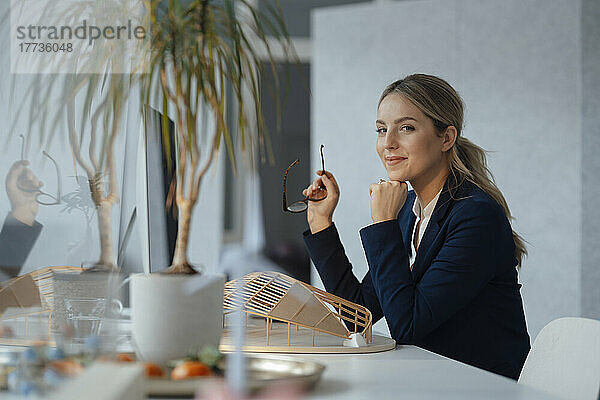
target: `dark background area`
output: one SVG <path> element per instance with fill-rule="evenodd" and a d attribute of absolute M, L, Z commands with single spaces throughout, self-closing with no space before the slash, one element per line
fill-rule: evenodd
<path fill-rule="evenodd" d="M 292 276 L 310 284 L 310 261 L 302 239 L 302 232 L 307 229 L 306 213 L 294 213 L 284 212 L 282 205 L 283 176 L 285 169 L 298 157 L 301 162 L 293 167 L 288 174 L 287 185 L 288 204 L 303 199 L 302 191 L 312 179 L 310 168 L 310 129 L 309 64 L 298 65 L 278 65 L 278 76 L 282 84 L 279 90 L 279 99 L 281 106 L 281 129 L 277 129 L 275 96 L 273 94 L 272 82 L 264 78 L 261 83 L 262 108 L 274 155 L 274 163 L 259 163 L 259 173 L 261 185 L 262 208 L 265 231 L 265 254 L 281 266 Z"/>

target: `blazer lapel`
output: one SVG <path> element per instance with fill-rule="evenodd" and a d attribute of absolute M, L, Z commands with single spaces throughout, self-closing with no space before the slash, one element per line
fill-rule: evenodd
<path fill-rule="evenodd" d="M 437 246 L 434 246 L 434 242 L 446 217 L 450 207 L 453 201 L 447 188 L 447 181 L 436 204 L 434 211 L 428 224 L 418 249 L 412 271 L 415 281 L 419 280 L 426 270 L 426 266 L 430 264 L 434 251 L 438 251 Z M 409 240 L 409 247 L 410 245 L 410 238 Z"/>
<path fill-rule="evenodd" d="M 402 234 L 402 238 L 405 246 L 406 251 L 410 256 L 411 248 L 411 240 L 412 232 L 416 218 L 416 217 L 412 211 L 412 208 L 416 195 L 414 191 L 408 193 L 405 203 L 398 216 L 398 220 Z"/>

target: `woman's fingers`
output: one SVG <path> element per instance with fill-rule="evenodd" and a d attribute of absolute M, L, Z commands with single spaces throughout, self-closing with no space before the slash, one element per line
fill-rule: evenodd
<path fill-rule="evenodd" d="M 334 176 L 331 172 L 327 171 L 318 170 L 317 173 L 320 177 L 321 180 L 324 184 L 328 191 L 339 194 L 339 186 Z"/>
<path fill-rule="evenodd" d="M 319 177 L 312 182 L 308 189 L 308 191 L 312 193 L 317 192 L 325 187 L 322 182 L 321 178 Z"/>
<path fill-rule="evenodd" d="M 379 184 L 370 184 L 369 189 L 369 194 L 371 195 L 375 189 Z"/>
<path fill-rule="evenodd" d="M 41 182 L 33 172 L 28 168 L 26 168 L 24 172 L 24 177 L 27 182 L 31 184 L 32 188 L 37 189 L 41 188 L 43 186 L 43 182 Z"/>
<path fill-rule="evenodd" d="M 7 175 L 6 179 L 6 183 L 7 187 L 10 185 L 15 185 L 19 176 L 26 170 L 26 166 L 30 163 L 26 160 L 20 160 L 13 163 Z"/>
<path fill-rule="evenodd" d="M 407 186 L 405 182 L 395 181 L 381 181 L 377 183 L 370 184 L 369 189 L 371 200 L 371 215 L 374 223 L 395 219 L 406 200 L 407 190 Z"/>
<path fill-rule="evenodd" d="M 333 189 L 332 186 L 332 182 L 328 179 L 326 175 L 322 175 L 324 176 L 319 177 L 320 182 L 322 182 L 323 187 L 327 189 Z"/>
<path fill-rule="evenodd" d="M 338 184 L 333 174 L 329 171 L 318 170 L 316 175 L 325 176 L 331 181 L 332 181 L 335 186 L 338 186 Z"/>
<path fill-rule="evenodd" d="M 340 192 L 339 191 L 336 180 L 331 173 L 327 171 L 323 174 L 323 171 L 319 170 L 316 172 L 319 176 L 307 187 L 301 192 L 305 197 L 314 198 L 324 197 L 324 196 L 332 193 L 336 194 Z"/>
<path fill-rule="evenodd" d="M 312 184 L 302 191 L 302 194 L 307 197 L 313 197 L 318 193 L 322 191 L 324 191 L 325 190 L 321 188 L 318 183 L 312 183 Z"/>

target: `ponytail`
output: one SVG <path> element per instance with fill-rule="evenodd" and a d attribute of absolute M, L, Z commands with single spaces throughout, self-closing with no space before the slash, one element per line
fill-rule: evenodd
<path fill-rule="evenodd" d="M 462 183 L 463 180 L 467 180 L 480 188 L 496 201 L 500 205 L 509 221 L 512 222 L 514 219 L 503 195 L 496 185 L 493 175 L 487 164 L 486 151 L 469 140 L 463 137 L 459 136 L 450 152 L 450 174 L 454 176 L 452 180 L 454 187 L 449 188 L 450 194 L 454 193 Z M 517 268 L 521 268 L 523 259 L 527 252 L 524 239 L 512 229 L 512 234 L 515 245 L 515 257 L 518 263 Z"/>

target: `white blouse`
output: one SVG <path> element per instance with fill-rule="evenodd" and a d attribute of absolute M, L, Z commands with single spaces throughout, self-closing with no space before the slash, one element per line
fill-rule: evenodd
<path fill-rule="evenodd" d="M 429 221 L 432 215 L 439 197 L 443 188 L 442 188 L 434 198 L 427 204 L 423 210 L 421 210 L 421 204 L 418 197 L 415 197 L 412 210 L 416 217 L 416 220 L 413 227 L 413 232 L 411 236 L 411 252 L 409 258 L 409 264 L 411 271 L 416 257 L 417 250 L 414 246 L 414 241 L 415 235 L 418 235 L 418 243 L 419 247 Z M 417 226 L 419 226 L 419 230 L 417 233 Z M 419 221 L 421 221 L 420 227 L 419 225 Z"/>

